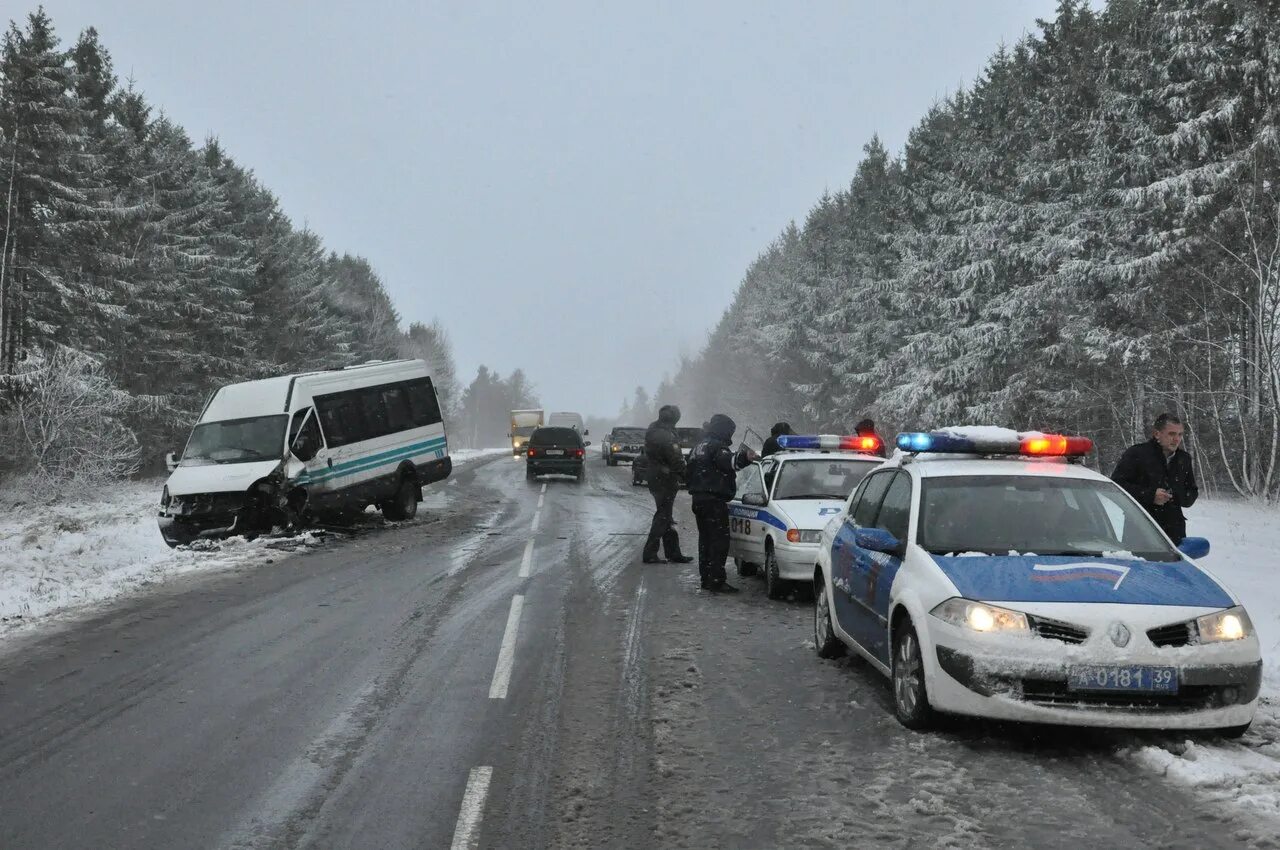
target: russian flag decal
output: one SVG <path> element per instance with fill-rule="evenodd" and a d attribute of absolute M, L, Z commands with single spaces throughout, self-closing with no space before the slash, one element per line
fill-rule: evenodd
<path fill-rule="evenodd" d="M 1033 581 L 1056 582 L 1087 580 L 1100 580 L 1112 584 L 1112 590 L 1119 590 L 1121 584 L 1128 575 L 1131 569 L 1127 566 L 1103 563 L 1051 564 L 1036 563 L 1033 567 Z"/>

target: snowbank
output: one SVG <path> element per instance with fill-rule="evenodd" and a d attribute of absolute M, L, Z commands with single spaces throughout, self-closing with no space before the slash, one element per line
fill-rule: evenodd
<path fill-rule="evenodd" d="M 10 490 L 0 493 L 0 638 L 22 626 L 38 623 L 52 614 L 119 597 L 187 572 L 222 569 L 241 564 L 271 552 L 277 556 L 318 545 L 318 535 L 308 534 L 289 539 L 227 540 L 198 549 L 168 549 L 155 526 L 161 480 L 113 484 L 108 491 L 86 492 L 49 504 L 30 494 Z M 510 454 L 510 449 L 459 450 L 451 453 L 456 467 L 486 456 Z"/>
<path fill-rule="evenodd" d="M 1280 509 L 1224 500 L 1202 501 L 1188 512 L 1190 534 L 1209 538 L 1213 551 L 1201 563 L 1216 574 L 1242 600 L 1259 635 L 1263 653 L 1264 673 L 1261 705 L 1252 729 L 1238 742 L 1178 739 L 1162 745 L 1144 746 L 1125 752 L 1138 763 L 1178 782 L 1195 787 L 1213 800 L 1231 804 L 1274 824 L 1280 824 Z"/>

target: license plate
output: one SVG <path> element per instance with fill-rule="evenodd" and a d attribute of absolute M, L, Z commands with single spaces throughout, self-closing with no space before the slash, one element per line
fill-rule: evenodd
<path fill-rule="evenodd" d="M 565 454 L 564 450 L 551 449 L 546 451 L 547 456 L 562 456 Z"/>
<path fill-rule="evenodd" d="M 1068 669 L 1068 686 L 1069 690 L 1092 691 L 1136 691 L 1174 693 L 1178 692 L 1178 678 L 1176 668 L 1147 666 L 1079 666 Z"/>

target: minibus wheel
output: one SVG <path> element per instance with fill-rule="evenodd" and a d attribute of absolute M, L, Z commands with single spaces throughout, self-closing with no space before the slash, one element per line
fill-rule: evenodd
<path fill-rule="evenodd" d="M 381 508 L 385 518 L 394 521 L 403 521 L 411 519 L 416 515 L 418 498 L 417 485 L 407 476 L 402 476 L 397 491 L 391 500 L 382 504 Z"/>

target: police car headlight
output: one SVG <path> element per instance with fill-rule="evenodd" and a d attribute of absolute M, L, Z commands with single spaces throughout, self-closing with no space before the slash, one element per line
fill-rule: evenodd
<path fill-rule="evenodd" d="M 1244 608 L 1238 606 L 1195 619 L 1195 625 L 1200 643 L 1210 643 L 1240 640 L 1252 635 L 1253 629 L 1252 624 Z"/>
<path fill-rule="evenodd" d="M 1023 613 L 953 596 L 930 611 L 932 615 L 946 622 L 982 633 L 1030 634 L 1027 618 Z"/>

